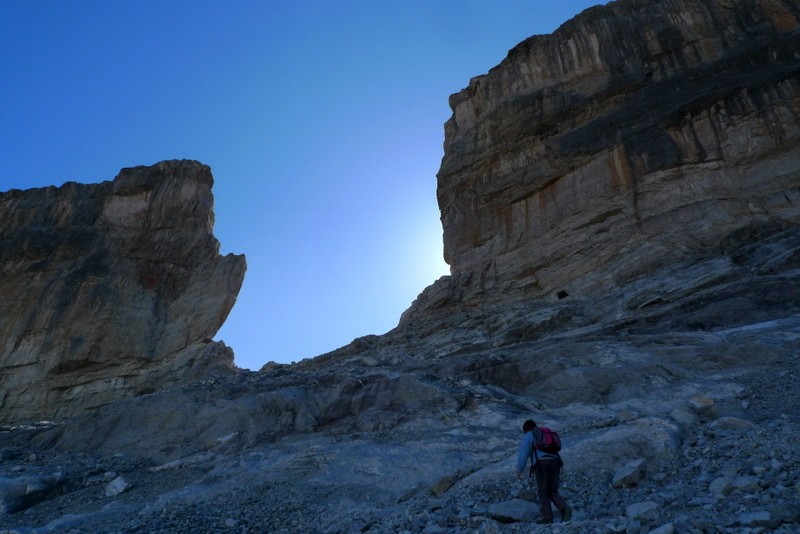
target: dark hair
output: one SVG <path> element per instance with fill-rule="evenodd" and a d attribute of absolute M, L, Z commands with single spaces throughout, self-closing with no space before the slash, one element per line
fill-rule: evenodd
<path fill-rule="evenodd" d="M 536 427 L 536 423 L 533 420 L 529 419 L 524 422 L 522 429 L 524 433 L 526 433 L 530 431 L 534 428 Z"/>

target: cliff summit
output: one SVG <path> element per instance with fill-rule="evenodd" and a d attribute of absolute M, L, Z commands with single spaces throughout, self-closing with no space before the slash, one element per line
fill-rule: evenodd
<path fill-rule="evenodd" d="M 445 155 L 438 176 L 438 196 L 444 233 L 444 253 L 455 279 L 471 278 L 468 285 L 481 294 L 494 288 L 509 298 L 555 298 L 559 292 L 577 296 L 614 291 L 664 265 L 720 253 L 721 244 L 756 229 L 794 227 L 800 218 L 798 182 L 800 97 L 796 3 L 776 1 L 723 2 L 676 0 L 667 2 L 627 1 L 590 9 L 551 35 L 532 37 L 513 48 L 505 60 L 450 99 L 453 115 L 445 127 Z"/>

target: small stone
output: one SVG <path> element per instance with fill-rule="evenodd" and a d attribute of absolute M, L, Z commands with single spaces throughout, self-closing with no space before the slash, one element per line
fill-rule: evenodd
<path fill-rule="evenodd" d="M 646 501 L 644 502 L 635 503 L 626 507 L 626 516 L 634 520 L 654 520 L 657 516 L 657 512 L 659 507 L 657 503 L 653 501 Z"/>
<path fill-rule="evenodd" d="M 720 472 L 722 476 L 726 476 L 727 477 L 732 478 L 736 476 L 741 472 L 738 466 L 734 464 L 730 464 L 722 468 Z"/>
<path fill-rule="evenodd" d="M 488 512 L 490 517 L 502 523 L 525 522 L 531 522 L 535 520 L 539 513 L 539 507 L 530 502 L 519 499 L 512 499 L 514 500 L 497 503 L 490 506 Z"/>
<path fill-rule="evenodd" d="M 439 497 L 443 494 L 455 484 L 459 479 L 453 476 L 447 475 L 437 481 L 431 488 L 431 492 L 434 496 Z"/>
<path fill-rule="evenodd" d="M 673 523 L 667 523 L 656 528 L 652 530 L 650 530 L 648 534 L 675 534 L 676 531 Z"/>
<path fill-rule="evenodd" d="M 627 534 L 627 527 L 623 524 L 613 524 L 613 523 L 605 526 L 605 534 Z"/>
<path fill-rule="evenodd" d="M 756 492 L 761 490 L 759 483 L 758 478 L 751 476 L 740 476 L 733 480 L 732 485 L 734 489 L 745 492 Z"/>
<path fill-rule="evenodd" d="M 778 527 L 781 522 L 780 518 L 776 518 L 769 511 L 756 511 L 738 515 L 736 519 L 737 524 L 748 527 L 755 528 L 759 527 L 774 528 Z"/>
<path fill-rule="evenodd" d="M 751 421 L 735 417 L 722 417 L 713 421 L 709 426 L 712 429 L 742 432 L 753 429 L 756 425 Z"/>
<path fill-rule="evenodd" d="M 636 459 L 626 464 L 615 473 L 612 482 L 612 486 L 615 488 L 621 488 L 638 485 L 645 473 L 646 467 L 646 460 L 642 459 Z"/>
<path fill-rule="evenodd" d="M 105 486 L 105 496 L 110 497 L 118 495 L 128 490 L 132 486 L 121 476 L 119 476 L 110 482 Z"/>
<path fill-rule="evenodd" d="M 755 475 L 761 475 L 765 473 L 768 469 L 766 466 L 760 465 L 755 465 L 757 466 L 753 466 L 752 471 Z"/>
<path fill-rule="evenodd" d="M 682 407 L 679 407 L 670 412 L 670 417 L 678 423 L 686 427 L 690 426 L 694 424 L 698 421 L 698 417 L 690 411 Z"/>
<path fill-rule="evenodd" d="M 712 481 L 709 487 L 710 492 L 715 495 L 724 495 L 728 493 L 730 489 L 732 484 L 732 480 L 728 477 L 719 477 Z"/>
<path fill-rule="evenodd" d="M 227 518 L 224 523 L 226 527 L 232 528 L 237 526 L 239 522 L 235 519 L 231 518 Z"/>
<path fill-rule="evenodd" d="M 689 408 L 702 420 L 709 420 L 714 418 L 716 411 L 715 402 L 711 399 L 706 397 L 696 396 L 689 399 L 688 404 Z"/>

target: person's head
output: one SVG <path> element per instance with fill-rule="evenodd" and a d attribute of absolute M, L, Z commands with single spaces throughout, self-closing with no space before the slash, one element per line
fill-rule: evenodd
<path fill-rule="evenodd" d="M 528 419 L 524 423 L 522 427 L 523 432 L 526 433 L 530 431 L 534 428 L 536 427 L 536 423 L 532 420 Z"/>

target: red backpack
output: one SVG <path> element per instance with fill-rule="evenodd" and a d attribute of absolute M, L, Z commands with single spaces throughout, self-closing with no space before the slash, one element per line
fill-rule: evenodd
<path fill-rule="evenodd" d="M 541 431 L 537 434 L 541 437 L 536 440 L 537 433 L 534 431 L 534 449 L 545 453 L 556 454 L 561 450 L 561 440 L 558 434 L 554 431 L 545 427 L 537 427 Z"/>

